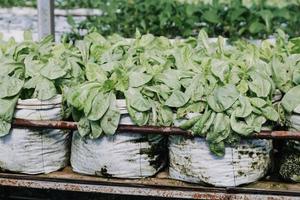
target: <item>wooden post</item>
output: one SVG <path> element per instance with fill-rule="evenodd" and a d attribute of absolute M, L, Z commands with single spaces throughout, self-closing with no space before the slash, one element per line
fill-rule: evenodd
<path fill-rule="evenodd" d="M 39 0 L 37 1 L 38 15 L 38 35 L 39 39 L 41 39 L 46 36 L 51 35 L 53 35 L 53 39 L 54 37 L 54 0 Z"/>

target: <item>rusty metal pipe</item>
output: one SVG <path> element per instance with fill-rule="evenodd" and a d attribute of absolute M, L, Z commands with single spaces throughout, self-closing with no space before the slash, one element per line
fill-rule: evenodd
<path fill-rule="evenodd" d="M 177 127 L 169 127 L 147 126 L 124 125 L 119 125 L 117 132 L 123 133 L 126 132 L 136 133 L 149 134 L 175 135 L 181 135 L 187 137 L 194 137 L 191 132 L 183 130 Z M 41 128 L 58 129 L 77 130 L 77 123 L 69 121 L 56 121 L 38 120 L 34 120 L 14 119 L 13 123 L 13 127 L 20 127 Z M 264 139 L 289 139 L 300 140 L 300 132 L 282 131 L 262 131 L 262 132 L 252 135 L 251 138 Z"/>

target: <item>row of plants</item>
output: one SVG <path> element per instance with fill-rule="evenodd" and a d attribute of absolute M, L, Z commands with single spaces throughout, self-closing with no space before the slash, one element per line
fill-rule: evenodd
<path fill-rule="evenodd" d="M 298 4 L 292 4 L 285 6 L 278 6 L 270 5 L 265 2 L 254 3 L 250 6 L 241 0 L 234 0 L 227 2 L 216 0 L 209 3 L 205 2 L 201 2 L 194 4 L 186 3 L 173 0 L 166 0 L 162 1 L 158 0 L 147 1 L 137 0 L 128 1 L 122 0 L 102 0 L 100 1 L 56 1 L 57 7 L 60 8 L 86 7 L 97 8 L 103 11 L 102 16 L 88 16 L 87 19 L 77 24 L 70 15 L 68 21 L 73 27 L 73 32 L 66 35 L 71 40 L 82 38 L 81 34 L 83 30 L 93 31 L 97 30 L 102 35 L 107 36 L 116 33 L 126 37 L 132 38 L 137 28 L 143 34 L 150 33 L 158 36 L 162 35 L 170 38 L 196 36 L 200 29 L 205 29 L 210 37 L 216 37 L 220 35 L 228 38 L 237 39 L 241 37 L 250 38 L 267 38 L 272 36 L 276 29 L 280 28 L 292 37 L 299 36 L 299 29 L 300 19 L 299 13 L 300 7 Z M 16 6 L 36 6 L 36 1 L 6 1 L 2 2 L 4 7 L 12 3 Z"/>
<path fill-rule="evenodd" d="M 276 45 L 264 40 L 260 46 L 256 46 L 245 41 L 239 41 L 229 46 L 221 36 L 215 43 L 210 41 L 205 31 L 200 31 L 197 38 L 192 37 L 185 40 L 170 40 L 164 37 L 156 37 L 150 34 L 142 35 L 137 31 L 135 39 L 126 39 L 117 35 L 106 38 L 95 32 L 85 36 L 83 40 L 76 41 L 75 45 L 68 43 L 54 44 L 49 36 L 40 42 L 33 42 L 27 33 L 24 42 L 17 44 L 12 40 L 0 42 L 1 58 L 0 107 L 0 136 L 8 135 L 18 98 L 25 99 L 36 98 L 42 100 L 50 99 L 57 94 L 63 94 L 65 102 L 64 116 L 72 115 L 73 120 L 78 121 L 79 132 L 82 137 L 89 137 L 95 139 L 105 134 L 110 135 L 114 134 L 119 123 L 121 113 L 117 106 L 116 99 L 126 99 L 127 109 L 132 121 L 139 126 L 144 125 L 171 126 L 179 122 L 179 126 L 184 129 L 191 130 L 193 134 L 205 137 L 210 146 L 211 151 L 218 156 L 223 156 L 225 146 L 237 144 L 241 138 L 261 131 L 262 127 L 267 125 L 271 128 L 279 126 L 288 126 L 285 119 L 300 104 L 299 67 L 299 39 L 288 40 L 283 32 L 279 30 Z M 285 95 L 280 102 L 274 100 L 278 94 Z M 197 115 L 186 121 L 186 116 L 192 112 Z"/>
<path fill-rule="evenodd" d="M 237 39 L 241 37 L 250 38 L 267 38 L 272 36 L 276 29 L 280 28 L 292 37 L 300 35 L 297 28 L 299 25 L 299 5 L 291 5 L 284 7 L 269 6 L 265 4 L 254 4 L 250 7 L 246 7 L 241 0 L 235 0 L 228 4 L 222 4 L 217 0 L 212 2 L 212 4 L 205 4 L 201 3 L 197 4 L 182 3 L 172 0 L 161 1 L 157 0 L 149 1 L 136 0 L 130 1 L 116 0 L 104 1 L 99 2 L 99 7 L 104 13 L 100 16 L 88 16 L 87 19 L 77 24 L 70 17 L 69 22 L 73 27 L 73 33 L 67 35 L 71 39 L 78 39 L 82 30 L 97 31 L 105 36 L 116 33 L 126 37 L 132 38 L 137 28 L 143 34 L 150 33 L 158 36 L 162 35 L 170 38 L 196 36 L 200 29 L 205 29 L 210 37 L 216 37 L 220 35 L 228 38 Z"/>
<path fill-rule="evenodd" d="M 67 0 L 69 1 L 63 0 L 55 0 L 55 6 L 58 8 L 66 9 L 79 8 L 100 8 L 102 0 Z M 250 7 L 254 5 L 264 5 L 264 4 L 269 6 L 284 7 L 290 5 L 298 5 L 300 1 L 296 0 L 283 1 L 281 0 L 254 0 L 256 1 L 250 0 L 242 0 L 243 5 Z M 34 0 L 2 0 L 0 3 L 0 7 L 35 7 L 38 1 Z M 182 3 L 199 4 L 203 4 L 201 3 L 208 4 L 212 4 L 214 0 L 177 0 L 177 1 Z M 219 3 L 224 4 L 231 4 L 233 0 L 219 0 Z"/>

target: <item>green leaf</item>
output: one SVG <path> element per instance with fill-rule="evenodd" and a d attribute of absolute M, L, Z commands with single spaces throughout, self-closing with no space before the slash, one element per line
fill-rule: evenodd
<path fill-rule="evenodd" d="M 126 99 L 131 107 L 135 108 L 137 111 L 141 111 L 142 112 L 147 111 L 151 109 L 151 105 L 149 101 L 143 97 L 139 91 L 139 90 L 133 88 L 129 88 L 125 93 Z"/>
<path fill-rule="evenodd" d="M 88 41 L 78 40 L 80 41 L 76 41 L 76 45 L 75 43 L 76 46 L 79 50 L 81 54 L 83 61 L 84 64 L 87 64 L 90 56 L 90 51 L 89 51 L 91 43 Z"/>
<path fill-rule="evenodd" d="M 250 33 L 255 34 L 261 32 L 262 32 L 266 29 L 265 25 L 257 21 L 255 21 L 251 23 L 249 27 L 249 29 Z"/>
<path fill-rule="evenodd" d="M 235 112 L 233 112 L 230 119 L 230 122 L 232 130 L 239 134 L 244 136 L 248 136 L 255 131 L 254 130 L 255 127 L 251 124 L 250 125 L 248 124 L 243 120 L 239 120 L 236 116 Z"/>
<path fill-rule="evenodd" d="M 83 109 L 85 116 L 89 116 L 88 115 L 90 112 L 93 106 L 92 104 L 95 98 L 99 91 L 99 88 L 91 88 L 87 94 L 87 96 L 85 102 L 83 106 L 84 107 Z M 71 94 L 66 94 L 67 96 Z"/>
<path fill-rule="evenodd" d="M 113 135 L 116 131 L 117 130 L 120 119 L 121 114 L 120 113 L 117 109 L 111 108 L 110 107 L 101 120 L 101 127 L 105 134 L 109 135 Z"/>
<path fill-rule="evenodd" d="M 235 86 L 230 84 L 229 84 L 222 87 L 220 87 L 214 90 L 213 94 L 209 96 L 207 101 L 210 107 L 216 112 L 222 112 L 226 110 L 232 106 L 239 97 L 239 94 Z"/>
<path fill-rule="evenodd" d="M 250 90 L 256 94 L 258 98 L 259 97 L 266 97 L 270 94 L 271 90 L 271 84 L 266 77 L 263 76 L 263 75 L 256 72 L 252 72 L 251 74 L 250 72 L 250 76 L 252 80 L 252 82 L 249 82 L 249 86 Z"/>
<path fill-rule="evenodd" d="M 219 23 L 221 22 L 221 18 L 218 15 L 217 10 L 213 9 L 214 10 L 207 10 L 207 11 L 203 13 L 202 17 L 207 21 L 211 23 Z"/>
<path fill-rule="evenodd" d="M 251 114 L 252 110 L 252 107 L 248 98 L 249 97 L 240 96 L 239 99 L 239 103 L 240 105 L 235 110 L 236 117 L 239 117 L 244 118 Z"/>
<path fill-rule="evenodd" d="M 8 134 L 9 134 L 11 127 L 11 123 L 0 119 L 0 137 L 2 137 Z"/>
<path fill-rule="evenodd" d="M 9 132 L 11 127 L 11 123 L 14 113 L 18 98 L 18 95 L 13 97 L 2 99 L 0 99 L 0 137 L 7 135 Z"/>
<path fill-rule="evenodd" d="M 263 116 L 272 121 L 278 121 L 279 119 L 279 115 L 275 109 L 271 106 L 266 106 L 268 107 L 261 108 L 262 114 Z"/>
<path fill-rule="evenodd" d="M 282 63 L 280 61 L 278 58 L 274 58 L 272 61 L 272 77 L 275 84 L 277 88 L 284 92 L 287 92 L 293 87 L 292 82 L 292 75 L 292 71 L 290 68 L 290 66 Z"/>
<path fill-rule="evenodd" d="M 100 125 L 100 121 L 90 121 L 91 133 L 90 135 L 89 135 L 91 139 L 95 139 L 99 138 L 102 134 L 103 131 Z"/>
<path fill-rule="evenodd" d="M 99 92 L 95 97 L 92 102 L 92 107 L 90 111 L 87 115 L 88 119 L 94 121 L 101 119 L 104 114 L 105 114 L 108 109 L 111 102 L 110 101 L 110 94 L 106 94 L 104 95 L 103 93 Z"/>
<path fill-rule="evenodd" d="M 47 100 L 53 98 L 56 94 L 57 96 L 57 91 L 54 83 L 51 81 L 45 78 L 41 77 L 40 76 L 37 80 L 35 87 L 34 94 L 33 93 L 33 98 L 37 98 L 41 100 Z"/>
<path fill-rule="evenodd" d="M 11 97 L 17 95 L 21 90 L 25 82 L 17 78 L 5 76 L 6 77 L 0 77 L 0 98 Z"/>
<path fill-rule="evenodd" d="M 259 133 L 261 131 L 262 125 L 266 122 L 266 118 L 262 116 L 254 114 L 252 114 L 248 116 L 245 120 L 247 124 L 252 126 L 253 127 L 255 132 Z"/>
<path fill-rule="evenodd" d="M 144 85 L 149 82 L 152 78 L 152 76 L 141 72 L 131 72 L 129 75 L 129 86 L 132 87 L 139 87 Z"/>
<path fill-rule="evenodd" d="M 284 96 L 281 102 L 282 105 L 286 111 L 291 113 L 300 103 L 300 85 L 295 87 L 294 87 L 287 92 Z"/>
<path fill-rule="evenodd" d="M 219 143 L 209 143 L 209 148 L 211 152 L 215 155 L 219 157 L 223 157 L 225 154 L 225 144 L 223 141 Z"/>
<path fill-rule="evenodd" d="M 69 103 L 77 109 L 80 110 L 84 110 L 85 106 L 90 106 L 86 104 L 91 92 L 93 92 L 94 89 L 101 89 L 101 84 L 97 83 L 88 83 L 77 86 L 69 95 L 68 94 L 67 100 Z M 86 112 L 90 110 L 86 108 Z"/>
<path fill-rule="evenodd" d="M 211 62 L 211 67 L 212 65 L 211 69 L 212 73 L 217 77 L 218 77 L 224 84 L 226 75 L 229 71 L 229 67 L 227 62 L 223 60 L 221 60 L 213 59 Z"/>
<path fill-rule="evenodd" d="M 222 113 L 217 113 L 213 123 L 213 128 L 208 131 L 206 138 L 206 139 L 208 142 L 209 143 L 220 143 L 220 142 L 225 140 L 229 135 L 231 130 L 230 127 L 230 122 L 229 117 Z"/>
<path fill-rule="evenodd" d="M 180 77 L 179 71 L 170 69 L 168 70 L 167 70 L 162 73 L 159 74 L 154 78 L 162 82 L 169 87 L 173 89 L 180 89 L 181 86 L 179 80 L 179 75 Z"/>
<path fill-rule="evenodd" d="M 177 90 L 173 92 L 170 97 L 166 100 L 165 104 L 166 106 L 175 107 L 181 107 L 185 105 L 188 101 L 189 100 L 183 92 L 179 91 L 178 92 Z"/>
<path fill-rule="evenodd" d="M 77 125 L 79 133 L 82 136 L 80 137 L 84 137 L 89 134 L 90 134 L 91 130 L 90 124 L 89 120 L 85 117 L 82 117 L 78 123 Z"/>
<path fill-rule="evenodd" d="M 203 129 L 205 125 L 206 124 L 210 124 L 206 122 L 209 121 L 210 118 L 212 114 L 212 111 L 207 108 L 206 107 L 205 113 L 201 115 L 199 120 L 193 125 L 192 129 L 192 133 L 196 135 L 199 135 L 203 133 Z"/>
<path fill-rule="evenodd" d="M 252 97 L 254 98 L 249 98 L 250 101 L 253 106 L 257 108 L 261 108 L 265 106 L 266 105 L 266 101 L 260 98 Z"/>
<path fill-rule="evenodd" d="M 200 114 L 199 116 L 195 116 L 185 122 L 179 126 L 181 129 L 187 130 L 194 126 L 195 124 L 196 123 L 200 120 L 202 116 Z"/>
<path fill-rule="evenodd" d="M 248 82 L 245 80 L 241 80 L 237 87 L 237 88 L 240 93 L 244 94 L 248 91 L 249 87 L 248 86 Z"/>
<path fill-rule="evenodd" d="M 169 107 L 163 106 L 158 110 L 158 121 L 159 121 L 158 125 L 165 126 L 171 126 L 173 122 L 173 114 L 172 110 Z"/>
<path fill-rule="evenodd" d="M 46 78 L 52 80 L 54 80 L 62 77 L 66 75 L 67 71 L 63 69 L 63 67 L 66 63 L 60 60 L 54 59 L 51 58 L 45 66 L 40 70 L 40 74 Z"/>
<path fill-rule="evenodd" d="M 101 66 L 98 65 L 94 63 L 89 62 L 88 64 L 87 62 L 86 69 L 86 76 L 88 81 L 97 81 L 101 83 L 105 82 L 107 79 L 107 72 L 102 69 Z"/>
<path fill-rule="evenodd" d="M 295 68 L 293 72 L 293 83 L 296 83 L 294 84 L 299 85 L 300 83 L 300 65 L 296 65 L 298 66 L 295 66 Z"/>
<path fill-rule="evenodd" d="M 136 110 L 129 105 L 127 105 L 127 109 L 132 121 L 139 126 L 142 126 L 147 124 L 149 120 L 150 114 L 146 112 L 141 112 Z"/>

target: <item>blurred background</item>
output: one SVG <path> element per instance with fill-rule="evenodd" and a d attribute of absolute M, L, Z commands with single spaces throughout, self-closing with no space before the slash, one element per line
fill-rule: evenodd
<path fill-rule="evenodd" d="M 97 31 L 104 35 L 110 35 L 116 33 L 128 37 L 133 37 L 137 29 L 142 33 L 151 33 L 155 35 L 163 35 L 170 38 L 196 36 L 200 29 L 205 29 L 211 38 L 220 35 L 230 38 L 239 38 L 244 37 L 252 39 L 262 39 L 272 37 L 273 33 L 279 28 L 283 30 L 291 36 L 298 36 L 300 23 L 300 0 L 153 0 L 149 1 L 137 0 L 55 0 L 55 22 L 56 40 L 66 39 L 71 40 L 79 38 L 87 32 L 93 31 Z M 13 37 L 18 41 L 22 40 L 24 31 L 29 30 L 33 32 L 34 38 L 37 38 L 37 21 L 36 0 L 0 0 L 0 31 L 5 38 Z"/>

